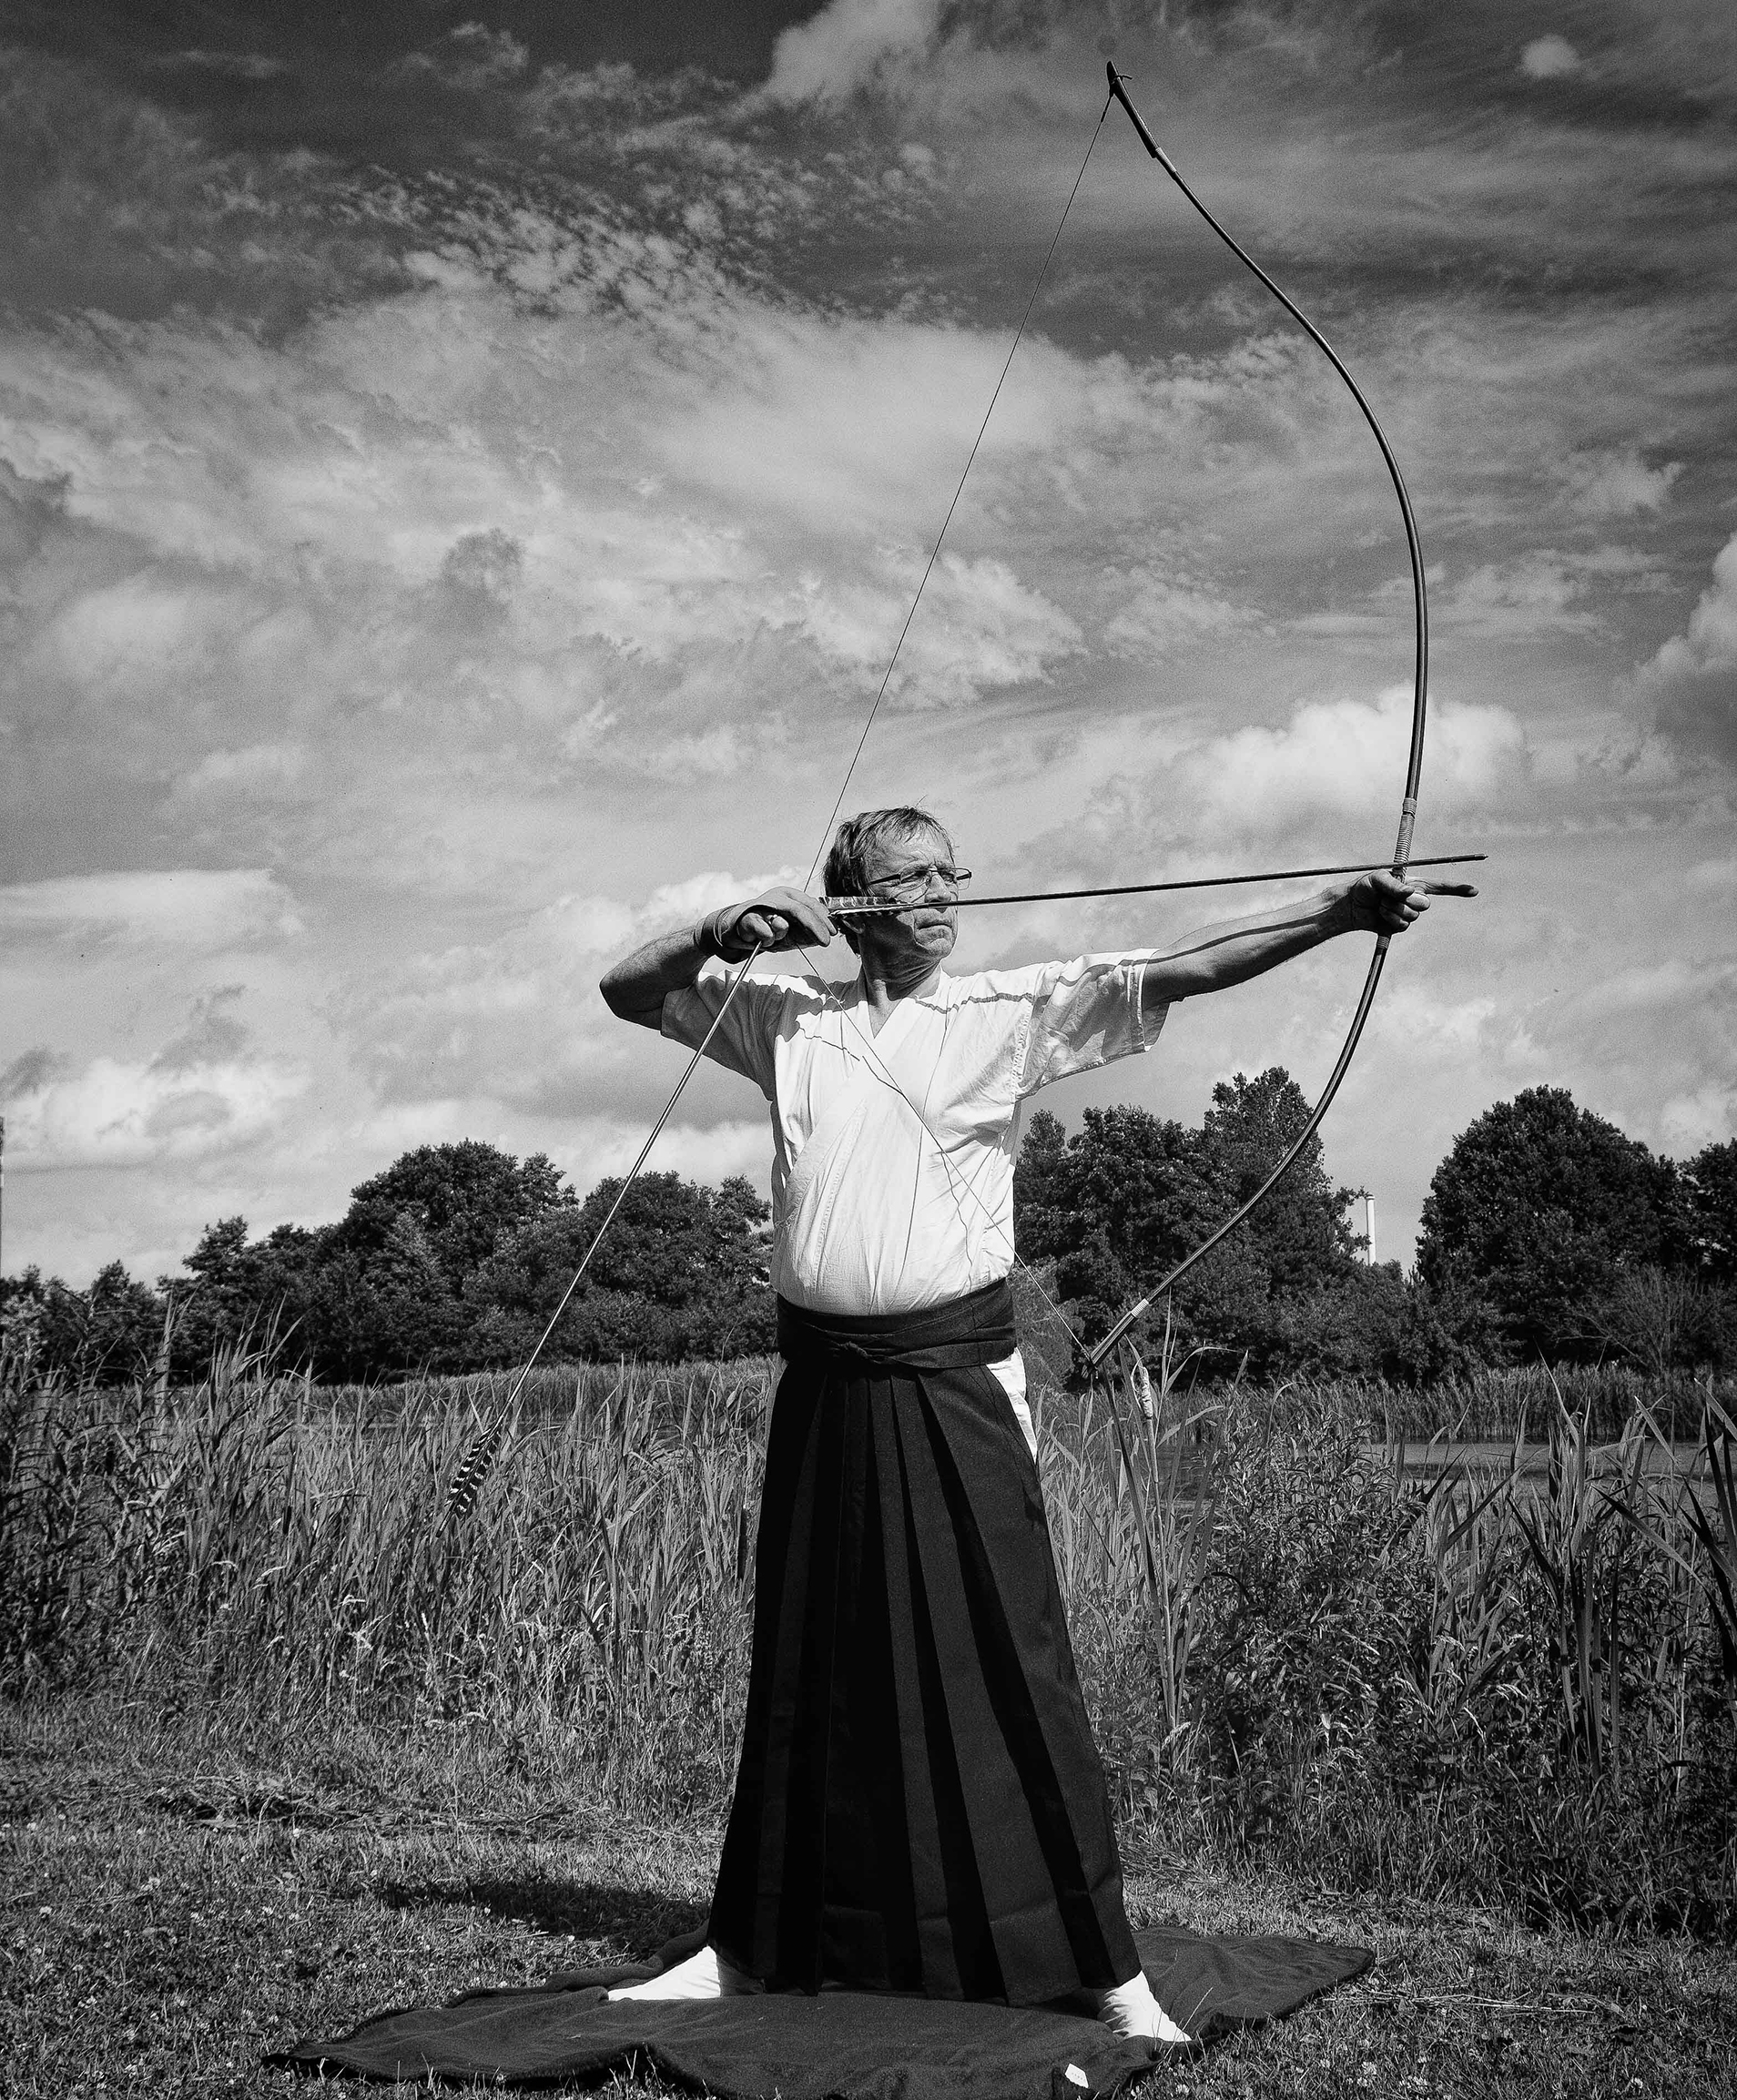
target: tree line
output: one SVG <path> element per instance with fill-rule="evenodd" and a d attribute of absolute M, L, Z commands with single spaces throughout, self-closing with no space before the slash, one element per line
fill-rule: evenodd
<path fill-rule="evenodd" d="M 155 1290 L 113 1262 L 82 1292 L 32 1270 L 0 1283 L 0 1314 L 11 1340 L 70 1377 L 122 1379 L 162 1360 L 174 1380 L 201 1376 L 218 1348 L 243 1341 L 273 1344 L 285 1363 L 308 1366 L 321 1382 L 370 1383 L 424 1371 L 457 1373 L 517 1364 L 529 1355 L 622 1183 L 605 1179 L 582 1202 L 545 1154 L 519 1160 L 484 1141 L 419 1146 L 355 1189 L 343 1218 L 319 1228 L 282 1225 L 254 1240 L 239 1215 L 208 1224 L 178 1275 L 160 1276 Z M 775 1346 L 775 1315 L 766 1262 L 770 1208 L 739 1176 L 710 1188 L 667 1172 L 641 1176 L 544 1349 L 551 1360 L 678 1359 L 764 1354 Z"/>
<path fill-rule="evenodd" d="M 1737 1368 L 1737 1142 L 1714 1143 L 1683 1164 L 1658 1156 L 1559 1089 L 1539 1087 L 1492 1108 L 1461 1132 L 1431 1179 L 1413 1269 L 1361 1260 L 1349 1219 L 1355 1192 L 1333 1186 L 1316 1138 L 1264 1205 L 1176 1287 L 1172 1315 L 1176 1340 L 1214 1366 L 1266 1380 L 1296 1375 L 1374 1376 L 1420 1386 L 1485 1365 L 1627 1360 L 1651 1375 Z M 1279 1069 L 1219 1085 L 1198 1130 L 1127 1106 L 1088 1111 L 1072 1139 L 1046 1111 L 1031 1117 L 1016 1174 L 1018 1240 L 1025 1260 L 1053 1263 L 1056 1290 L 1088 1341 L 1102 1334 L 1129 1300 L 1143 1294 L 1255 1190 L 1307 1120 L 1307 1102 L 1286 1073 Z"/>
<path fill-rule="evenodd" d="M 1419 1385 L 1484 1364 L 1626 1359 L 1656 1375 L 1737 1365 L 1737 1143 L 1714 1144 L 1684 1164 L 1657 1156 L 1558 1089 L 1535 1088 L 1493 1108 L 1461 1132 L 1433 1178 L 1413 1269 L 1366 1261 L 1351 1223 L 1354 1192 L 1332 1183 L 1315 1137 L 1266 1202 L 1181 1283 L 1171 1314 L 1176 1340 L 1212 1370 L 1253 1376 L 1364 1375 Z M 32 1269 L 0 1283 L 0 1315 L 8 1346 L 71 1378 L 116 1382 L 153 1367 L 178 1380 L 199 1377 L 221 1345 L 269 1340 L 323 1381 L 375 1382 L 414 1373 L 493 1369 L 525 1360 L 621 1185 L 604 1180 L 582 1201 L 544 1154 L 522 1160 L 474 1140 L 416 1148 L 355 1189 L 343 1218 L 320 1227 L 280 1226 L 254 1240 L 240 1216 L 208 1224 L 178 1273 L 148 1285 L 113 1262 L 83 1291 Z M 1219 1085 L 1198 1128 L 1125 1106 L 1087 1110 L 1072 1137 L 1046 1110 L 1031 1115 L 1015 1169 L 1018 1250 L 1088 1342 L 1254 1191 L 1307 1119 L 1307 1102 L 1281 1067 Z M 765 1354 L 775 1346 L 775 1306 L 767 1275 L 768 1207 L 740 1177 L 713 1188 L 656 1172 L 640 1178 L 544 1347 L 550 1360 L 679 1359 Z"/>

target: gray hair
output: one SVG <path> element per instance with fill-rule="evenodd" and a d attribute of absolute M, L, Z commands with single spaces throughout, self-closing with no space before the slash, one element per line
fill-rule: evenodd
<path fill-rule="evenodd" d="M 922 833 L 935 833 L 947 842 L 950 854 L 953 849 L 950 833 L 939 818 L 920 807 L 904 806 L 863 812 L 841 823 L 827 858 L 824 873 L 825 895 L 834 897 L 862 895 L 868 888 L 867 865 L 870 848 L 886 839 L 903 843 Z M 839 928 L 853 950 L 858 947 L 852 928 L 848 922 Z"/>

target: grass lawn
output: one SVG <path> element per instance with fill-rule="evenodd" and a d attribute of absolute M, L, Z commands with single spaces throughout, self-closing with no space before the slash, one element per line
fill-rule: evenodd
<path fill-rule="evenodd" d="M 478 1730 L 287 1745 L 107 1709 L 63 1707 L 50 1719 L 0 1708 L 0 2094 L 70 2100 L 110 2095 L 290 2094 L 297 2082 L 259 2066 L 259 2053 L 309 2032 L 337 2033 L 369 2011 L 612 1959 L 641 1957 L 705 1916 L 717 1828 L 625 1825 L 603 1818 L 577 1785 Z M 1129 1902 L 1136 1922 L 1166 1918 L 1210 1930 L 1313 1933 L 1374 1945 L 1376 1970 L 1283 2024 L 1221 2044 L 1203 2063 L 1165 2070 L 1137 2089 L 1143 2100 L 1371 2093 L 1717 2096 L 1737 2094 L 1737 1952 L 1672 1940 L 1610 1941 L 1533 1930 L 1466 1905 L 1363 1897 L 1222 1868 L 1131 1862 Z M 654 2078 L 608 2088 L 648 2100 L 671 2089 Z"/>

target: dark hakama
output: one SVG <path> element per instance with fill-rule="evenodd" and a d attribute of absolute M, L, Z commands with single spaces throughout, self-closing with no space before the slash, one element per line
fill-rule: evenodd
<path fill-rule="evenodd" d="M 773 1987 L 815 1991 L 824 1982 L 1026 2005 L 1138 1973 L 1102 1771 L 1076 1675 L 1037 1473 L 1003 1388 L 985 1366 L 1014 1350 L 1011 1293 L 1004 1282 L 917 1314 L 864 1318 L 817 1315 L 779 1302 L 779 1343 L 787 1361 L 770 1425 L 756 1566 L 755 1626 L 744 1746 L 707 1935 L 720 1954 Z"/>

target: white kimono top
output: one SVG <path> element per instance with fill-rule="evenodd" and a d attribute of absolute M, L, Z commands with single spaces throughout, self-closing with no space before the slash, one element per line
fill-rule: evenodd
<path fill-rule="evenodd" d="M 930 991 L 898 1001 L 877 1036 L 858 983 L 838 990 L 814 978 L 747 977 L 710 1042 L 707 1057 L 756 1081 L 769 1102 L 773 1140 L 771 1283 L 778 1293 L 803 1309 L 858 1316 L 905 1312 L 957 1297 L 1006 1276 L 1013 1263 L 1013 1176 L 1019 1103 L 1045 1084 L 1152 1046 L 1165 1017 L 1143 1020 L 1140 995 L 1148 950 L 953 978 L 943 970 Z M 691 1049 L 701 1041 L 722 1005 L 727 976 L 709 969 L 692 988 L 665 995 L 661 1030 Z M 1018 1354 L 996 1369 L 1022 1418 L 1025 1377 Z"/>

